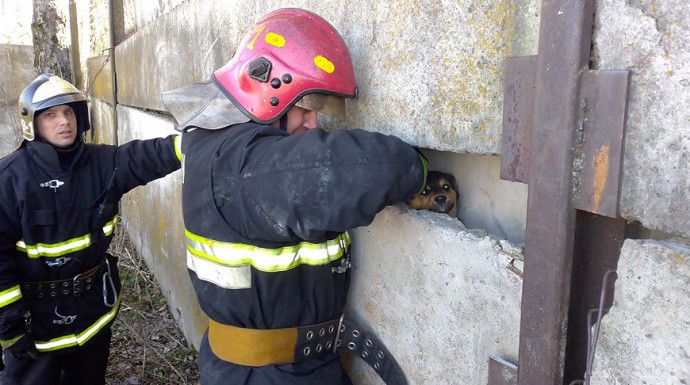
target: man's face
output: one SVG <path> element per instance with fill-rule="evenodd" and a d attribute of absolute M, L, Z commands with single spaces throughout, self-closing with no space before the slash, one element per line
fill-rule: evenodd
<path fill-rule="evenodd" d="M 317 127 L 317 116 L 318 112 L 313 110 L 309 110 L 296 106 L 294 106 L 287 111 L 287 133 L 291 135 L 315 128 Z M 280 124 L 280 120 L 279 120 L 272 123 L 272 127 L 279 128 Z"/>
<path fill-rule="evenodd" d="M 68 105 L 59 105 L 47 109 L 34 119 L 35 128 L 39 136 L 45 141 L 57 147 L 67 147 L 73 144 L 77 135 L 77 121 L 75 111 Z"/>

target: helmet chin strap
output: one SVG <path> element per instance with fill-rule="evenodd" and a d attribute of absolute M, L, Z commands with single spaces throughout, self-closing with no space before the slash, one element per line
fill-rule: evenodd
<path fill-rule="evenodd" d="M 288 120 L 287 113 L 285 113 L 280 119 L 280 124 L 279 128 L 284 131 L 287 132 L 287 126 Z"/>

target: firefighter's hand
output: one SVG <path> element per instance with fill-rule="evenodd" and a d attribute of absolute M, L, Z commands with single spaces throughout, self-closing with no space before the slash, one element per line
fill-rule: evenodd
<path fill-rule="evenodd" d="M 12 354 L 17 358 L 23 360 L 33 360 L 37 359 L 40 354 L 36 347 L 30 334 L 24 334 L 21 338 L 11 345 L 5 349 Z"/>

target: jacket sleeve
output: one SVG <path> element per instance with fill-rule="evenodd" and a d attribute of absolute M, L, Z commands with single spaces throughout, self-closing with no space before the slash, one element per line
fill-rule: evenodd
<path fill-rule="evenodd" d="M 117 171 L 115 180 L 119 191 L 125 193 L 136 187 L 162 177 L 180 168 L 181 162 L 180 141 L 182 136 L 176 135 L 171 135 L 165 138 L 157 138 L 145 140 L 133 140 L 118 147 L 115 153 L 115 164 Z"/>
<path fill-rule="evenodd" d="M 267 239 L 275 238 L 276 232 L 289 238 L 294 236 L 307 240 L 317 240 L 327 232 L 343 232 L 356 227 L 370 224 L 377 213 L 387 206 L 404 201 L 422 190 L 426 179 L 426 161 L 414 148 L 397 137 L 361 130 L 340 130 L 330 133 L 316 128 L 296 135 L 264 138 L 259 137 L 249 145 L 244 156 L 242 174 L 242 195 L 246 205 L 259 212 L 259 216 L 271 224 L 273 235 L 266 233 Z"/>
<path fill-rule="evenodd" d="M 19 282 L 18 269 L 12 256 L 17 242 L 20 238 L 19 212 L 0 197 L 0 342 L 3 347 L 7 347 L 20 337 L 27 332 L 24 315 L 28 313 L 28 307 L 26 302 L 22 297 Z"/>

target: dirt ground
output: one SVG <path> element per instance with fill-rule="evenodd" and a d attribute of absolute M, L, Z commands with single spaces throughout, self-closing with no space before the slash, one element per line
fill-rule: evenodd
<path fill-rule="evenodd" d="M 171 315 L 165 298 L 162 294 L 153 274 L 149 272 L 143 261 L 132 247 L 120 223 L 116 228 L 116 233 L 110 248 L 110 253 L 118 257 L 123 289 L 123 298 L 120 312 L 113 326 L 113 337 L 111 345 L 111 354 L 107 372 L 107 385 L 133 385 L 170 384 L 199 385 L 199 377 L 197 367 L 197 353 L 185 339 Z"/>

